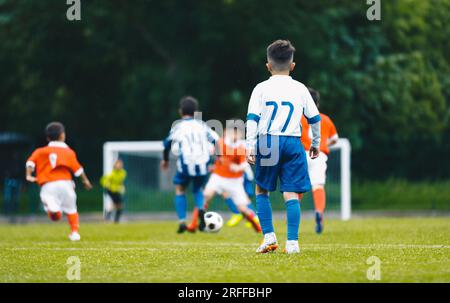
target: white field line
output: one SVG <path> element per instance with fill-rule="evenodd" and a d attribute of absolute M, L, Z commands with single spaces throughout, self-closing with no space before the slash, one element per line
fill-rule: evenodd
<path fill-rule="evenodd" d="M 151 245 L 151 248 L 145 247 L 41 247 L 37 246 L 29 247 L 1 247 L 1 249 L 12 251 L 28 251 L 39 250 L 62 251 L 152 251 L 167 250 L 167 247 L 161 248 L 156 248 L 159 246 L 174 246 L 168 250 L 175 250 L 180 246 L 189 246 L 193 248 L 198 247 L 225 247 L 253 247 L 257 244 L 245 243 L 209 243 L 187 242 L 150 242 L 146 243 L 138 242 L 123 242 L 122 245 L 134 245 L 136 244 L 144 246 Z M 434 245 L 412 244 L 300 244 L 300 247 L 306 250 L 321 250 L 344 249 L 439 249 L 450 249 L 450 245 Z"/>

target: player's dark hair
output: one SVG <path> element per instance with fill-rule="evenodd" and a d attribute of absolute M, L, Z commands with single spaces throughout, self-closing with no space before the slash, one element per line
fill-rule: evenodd
<path fill-rule="evenodd" d="M 197 111 L 198 107 L 198 100 L 191 96 L 184 96 L 186 97 L 182 97 L 180 101 L 180 110 L 182 115 L 186 115 L 193 116 L 195 111 Z"/>
<path fill-rule="evenodd" d="M 314 89 L 309 87 L 308 88 L 308 89 L 317 107 L 319 106 L 320 98 L 320 93 Z"/>
<path fill-rule="evenodd" d="M 293 61 L 295 49 L 289 40 L 277 40 L 270 44 L 267 48 L 267 60 L 271 63 L 272 67 L 275 71 L 285 71 L 290 69 L 290 65 Z"/>
<path fill-rule="evenodd" d="M 61 134 L 65 132 L 65 128 L 63 124 L 59 122 L 50 122 L 46 127 L 45 132 L 48 140 L 51 141 L 55 141 L 60 139 Z"/>

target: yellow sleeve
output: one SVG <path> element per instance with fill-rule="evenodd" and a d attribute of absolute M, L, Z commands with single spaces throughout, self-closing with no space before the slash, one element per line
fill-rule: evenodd
<path fill-rule="evenodd" d="M 101 186 L 105 188 L 107 188 L 109 186 L 110 182 L 110 175 L 105 175 L 101 177 L 100 182 Z"/>

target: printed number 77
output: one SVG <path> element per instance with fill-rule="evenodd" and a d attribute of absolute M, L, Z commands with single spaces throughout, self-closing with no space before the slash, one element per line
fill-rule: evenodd
<path fill-rule="evenodd" d="M 292 103 L 288 101 L 282 101 L 281 104 L 283 106 L 288 106 L 289 108 L 289 112 L 287 118 L 283 127 L 281 130 L 281 132 L 285 132 L 286 129 L 289 124 L 290 121 L 294 110 L 294 107 Z M 266 101 L 266 106 L 273 106 L 273 109 L 270 121 L 268 127 L 267 132 L 269 132 L 273 121 L 275 119 L 278 109 L 278 104 L 274 101 L 268 101 L 267 103 Z"/>

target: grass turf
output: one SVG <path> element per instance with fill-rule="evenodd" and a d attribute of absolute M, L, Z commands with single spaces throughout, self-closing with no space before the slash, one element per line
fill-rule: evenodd
<path fill-rule="evenodd" d="M 65 223 L 12 226 L 0 225 L 0 282 L 67 282 L 66 273 L 69 267 L 66 263 L 70 256 L 77 256 L 81 262 L 81 282 L 369 282 L 366 276 L 369 265 L 365 263 L 370 256 L 377 256 L 381 261 L 381 282 L 450 282 L 450 220 L 446 218 L 372 218 L 368 219 L 354 219 L 348 222 L 333 220 L 326 221 L 325 233 L 319 236 L 314 233 L 311 220 L 303 220 L 301 227 L 301 255 L 286 255 L 280 252 L 258 256 L 254 252 L 261 237 L 242 224 L 234 228 L 225 227 L 217 234 L 175 234 L 176 224 L 172 222 L 132 223 L 117 225 L 97 223 L 82 223 L 81 228 L 82 241 L 75 243 L 67 241 L 68 227 Z M 275 225 L 282 247 L 285 240 L 285 223 L 279 220 Z"/>

